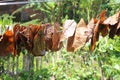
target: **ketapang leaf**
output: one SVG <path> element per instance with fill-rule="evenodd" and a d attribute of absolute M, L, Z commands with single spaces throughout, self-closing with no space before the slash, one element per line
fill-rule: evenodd
<path fill-rule="evenodd" d="M 33 47 L 32 54 L 35 56 L 44 56 L 46 51 L 45 50 L 45 39 L 44 35 L 45 37 L 44 31 L 45 27 L 44 26 L 40 26 L 38 31 L 34 38 Z"/>
<path fill-rule="evenodd" d="M 94 31 L 95 24 L 96 24 L 98 20 L 94 18 L 92 18 L 88 24 L 87 26 L 88 28 L 88 40 L 86 41 L 88 41 L 92 38 Z"/>
<path fill-rule="evenodd" d="M 70 52 L 74 52 L 75 50 L 75 48 L 71 45 L 73 45 L 75 33 L 74 32 L 73 36 L 69 37 L 67 43 L 67 51 Z"/>
<path fill-rule="evenodd" d="M 14 35 L 14 49 L 15 47 L 14 55 L 19 55 L 21 50 L 24 44 L 22 39 L 21 41 L 20 32 L 22 31 L 27 28 L 25 26 L 21 26 L 18 24 L 16 24 L 13 29 Z"/>
<path fill-rule="evenodd" d="M 120 10 L 119 12 L 112 16 L 111 16 L 104 21 L 103 24 L 105 24 L 114 25 L 118 23 L 120 15 Z"/>
<path fill-rule="evenodd" d="M 101 32 L 103 37 L 105 37 L 108 33 L 109 25 L 107 24 L 103 24 L 103 23 L 106 18 L 106 12 L 108 11 L 104 10 L 100 13 L 100 22 L 98 26 L 99 27 L 98 30 L 99 34 Z"/>
<path fill-rule="evenodd" d="M 95 29 L 94 27 L 94 31 L 91 41 L 91 45 L 90 49 L 92 52 L 95 48 L 96 42 L 98 41 L 99 37 L 99 29 L 100 19 L 96 24 Z"/>
<path fill-rule="evenodd" d="M 54 32 L 54 29 L 51 24 L 47 23 L 48 24 L 43 24 L 44 27 L 45 25 L 45 38 L 46 50 L 52 50 L 52 36 Z"/>
<path fill-rule="evenodd" d="M 14 42 L 14 46 L 15 50 L 14 51 L 14 55 L 16 55 L 20 53 L 19 49 L 18 51 L 17 48 L 17 43 L 19 39 L 17 33 L 18 35 L 18 33 L 20 26 L 19 24 L 16 24 L 13 29 L 14 36 L 13 34 Z"/>
<path fill-rule="evenodd" d="M 103 24 L 99 24 L 99 34 L 101 31 L 101 35 L 104 37 L 108 34 L 109 26 L 110 25 Z"/>
<path fill-rule="evenodd" d="M 0 46 L 0 56 L 7 56 L 12 53 L 14 52 L 14 45 L 13 32 L 8 30 L 7 29 L 3 35 L 2 37 L 1 35 Z"/>
<path fill-rule="evenodd" d="M 39 26 L 37 25 L 30 25 L 26 27 L 25 26 L 21 26 L 18 24 L 17 23 L 14 27 L 13 32 L 14 30 L 14 40 L 15 46 L 14 44 L 15 49 L 14 54 L 18 54 L 19 56 L 20 51 L 23 49 L 25 49 L 29 51 L 30 53 L 32 51 L 33 47 L 33 40 L 35 35 L 37 34 Z"/>
<path fill-rule="evenodd" d="M 60 27 L 58 23 L 53 24 L 55 25 L 48 24 L 44 24 L 45 28 L 45 40 L 46 46 L 46 50 L 54 51 L 58 51 L 62 46 L 62 42 L 60 42 L 60 35 L 61 37 Z"/>
<path fill-rule="evenodd" d="M 105 17 L 107 10 L 103 10 L 100 14 L 100 20 L 102 24 L 103 22 L 106 18 L 106 15 Z"/>
<path fill-rule="evenodd" d="M 60 42 L 63 41 L 68 38 L 72 36 L 73 36 L 74 33 L 76 28 L 77 24 L 74 20 L 66 20 L 64 24 L 63 25 L 63 31 L 61 35 Z"/>
<path fill-rule="evenodd" d="M 106 19 L 103 23 L 104 24 L 105 24 L 109 25 L 110 33 L 109 31 L 109 36 L 110 38 L 114 38 L 114 36 L 118 33 L 120 32 L 117 32 L 119 27 L 120 17 L 120 10 L 119 12 L 112 16 Z"/>
<path fill-rule="evenodd" d="M 119 36 L 120 36 L 120 21 L 117 27 L 117 30 L 116 35 Z"/>
<path fill-rule="evenodd" d="M 52 50 L 50 51 L 58 51 L 62 46 L 62 42 L 60 42 L 60 38 L 61 34 L 60 29 L 60 25 L 57 23 L 55 23 L 54 26 L 54 32 L 52 36 Z"/>
<path fill-rule="evenodd" d="M 77 26 L 75 33 L 74 40 L 72 47 L 74 47 L 75 50 L 73 51 L 76 51 L 82 47 L 83 47 L 87 40 L 88 34 L 88 29 L 86 24 L 83 19 L 81 19 Z"/>
<path fill-rule="evenodd" d="M 100 14 L 100 19 L 96 21 L 98 22 L 93 24 L 95 24 L 94 27 L 92 35 L 91 44 L 90 50 L 93 51 L 95 49 L 96 43 L 97 42 L 99 38 L 99 34 L 101 33 L 104 38 L 108 33 L 109 25 L 105 24 L 103 24 L 103 23 L 106 18 L 105 13 L 106 15 L 106 10 L 103 10 Z"/>
<path fill-rule="evenodd" d="M 114 24 L 116 25 L 109 25 L 110 30 L 109 35 L 109 36 L 112 40 L 116 34 L 117 30 L 118 23 Z"/>

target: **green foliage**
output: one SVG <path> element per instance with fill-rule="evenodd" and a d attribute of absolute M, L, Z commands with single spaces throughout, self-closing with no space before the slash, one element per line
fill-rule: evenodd
<path fill-rule="evenodd" d="M 15 18 L 13 16 L 6 14 L 2 14 L 4 15 L 0 16 L 0 25 L 2 28 L 2 32 L 4 32 L 6 24 L 8 26 L 12 26 L 13 22 L 13 18 Z"/>
<path fill-rule="evenodd" d="M 49 70 L 47 68 L 43 68 L 43 69 L 36 71 L 35 72 L 33 76 L 33 80 L 46 80 L 50 79 L 50 75 L 51 77 Z"/>
<path fill-rule="evenodd" d="M 6 74 L 2 74 L 0 77 L 0 79 L 7 80 L 15 80 L 11 77 L 9 76 L 11 75 Z"/>
<path fill-rule="evenodd" d="M 30 71 L 21 71 L 17 78 L 19 80 L 49 80 L 50 78 L 50 73 L 48 69 L 47 68 L 43 68 L 43 69 L 32 72 Z"/>

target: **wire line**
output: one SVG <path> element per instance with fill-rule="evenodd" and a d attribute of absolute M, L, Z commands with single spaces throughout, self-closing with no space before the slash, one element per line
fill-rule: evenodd
<path fill-rule="evenodd" d="M 14 2 L 4 2 L 0 3 L 0 7 L 2 5 L 9 5 L 22 4 L 28 4 L 32 3 L 45 2 L 54 2 L 63 1 L 61 0 L 41 0 L 39 1 L 26 1 Z"/>

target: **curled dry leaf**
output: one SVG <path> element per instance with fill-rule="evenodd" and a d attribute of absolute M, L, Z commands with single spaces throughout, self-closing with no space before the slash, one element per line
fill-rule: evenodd
<path fill-rule="evenodd" d="M 108 34 L 109 26 L 110 25 L 103 24 L 99 24 L 99 28 L 98 29 L 100 34 L 100 31 L 103 37 L 104 37 Z"/>
<path fill-rule="evenodd" d="M 30 25 L 25 29 L 22 31 L 20 33 L 22 37 L 26 38 L 27 41 L 26 42 L 29 47 L 27 48 L 26 46 L 27 50 L 31 51 L 33 47 L 33 40 L 35 35 L 37 34 L 39 27 L 38 25 L 31 25 L 33 24 Z"/>
<path fill-rule="evenodd" d="M 119 36 L 120 36 L 120 21 L 117 27 L 117 30 L 116 35 Z"/>
<path fill-rule="evenodd" d="M 117 29 L 120 29 L 120 20 L 117 27 Z"/>
<path fill-rule="evenodd" d="M 109 35 L 110 38 L 113 38 L 116 34 L 118 30 L 119 26 L 120 18 L 120 10 L 119 12 L 112 16 L 106 19 L 103 23 L 104 24 L 110 25 L 109 26 L 110 30 Z"/>
<path fill-rule="evenodd" d="M 103 23 L 106 18 L 106 14 L 107 10 L 103 10 L 100 14 L 100 22 L 98 26 L 99 28 L 98 27 L 98 32 L 101 32 L 103 37 L 105 37 L 108 33 L 109 25 L 107 24 L 103 24 Z"/>
<path fill-rule="evenodd" d="M 8 30 L 7 29 L 3 35 L 2 37 L 1 35 L 0 48 L 0 56 L 7 56 L 12 53 L 14 52 L 14 45 L 13 32 Z"/>
<path fill-rule="evenodd" d="M 55 23 L 53 26 L 49 24 L 45 25 L 45 39 L 46 47 L 47 49 L 45 50 L 58 51 L 62 46 L 62 42 L 60 42 L 60 35 L 61 37 L 60 27 L 58 23 Z"/>
<path fill-rule="evenodd" d="M 100 14 L 100 20 L 98 20 L 96 24 L 94 26 L 92 35 L 91 44 L 90 50 L 93 51 L 95 49 L 96 43 L 97 42 L 99 38 L 99 37 L 100 32 L 104 38 L 108 33 L 109 26 L 110 25 L 106 24 L 103 23 L 106 18 L 105 14 L 106 16 L 106 10 L 103 10 Z M 89 28 L 89 27 L 88 26 L 88 28 Z"/>
<path fill-rule="evenodd" d="M 120 28 L 119 28 L 116 33 L 117 36 L 120 36 Z"/>
<path fill-rule="evenodd" d="M 14 55 L 18 55 L 16 54 L 20 53 L 20 50 L 17 49 L 17 45 L 19 44 L 17 44 L 19 41 L 18 33 L 20 26 L 19 24 L 16 24 L 13 29 L 14 36 L 13 34 L 14 42 L 14 49 L 15 47 L 14 51 Z"/>
<path fill-rule="evenodd" d="M 14 54 L 18 54 L 19 56 L 19 54 L 22 49 L 27 49 L 30 53 L 32 51 L 33 45 L 33 41 L 34 37 L 38 30 L 38 26 L 36 25 L 29 25 L 28 27 L 22 26 L 21 26 L 18 24 L 17 23 L 14 27 L 13 32 L 14 30 L 14 42 L 15 44 L 14 45 L 15 49 Z"/>
<path fill-rule="evenodd" d="M 45 27 L 45 37 L 49 39 L 52 38 L 52 35 L 54 31 L 54 27 L 49 23 L 41 25 Z"/>
<path fill-rule="evenodd" d="M 88 24 L 87 26 L 88 28 L 88 40 L 86 41 L 89 41 L 92 37 L 94 32 L 95 24 L 96 24 L 98 20 L 94 18 L 92 18 Z"/>
<path fill-rule="evenodd" d="M 118 23 L 114 25 L 109 25 L 110 29 L 109 36 L 112 40 L 113 39 L 118 29 L 117 30 Z"/>
<path fill-rule="evenodd" d="M 96 42 L 98 41 L 99 37 L 99 28 L 100 20 L 98 20 L 98 23 L 97 21 L 96 25 L 94 29 L 94 31 L 91 41 L 91 45 L 90 49 L 92 52 L 95 48 Z"/>
<path fill-rule="evenodd" d="M 75 48 L 71 45 L 73 45 L 74 39 L 75 34 L 72 35 L 74 36 L 69 37 L 67 43 L 67 51 L 70 52 L 74 52 L 75 50 Z"/>
<path fill-rule="evenodd" d="M 75 31 L 75 27 L 76 29 L 77 23 L 73 20 L 66 20 L 64 24 L 63 25 L 63 31 L 61 35 L 60 42 L 61 42 L 70 37 L 73 36 L 73 35 Z"/>
<path fill-rule="evenodd" d="M 54 30 L 53 26 L 51 24 L 47 23 L 48 24 L 44 24 L 45 28 L 45 38 L 46 50 L 52 50 L 52 37 Z"/>
<path fill-rule="evenodd" d="M 103 24 L 105 24 L 114 25 L 118 23 L 120 15 L 120 10 L 119 12 L 112 16 L 111 16 L 104 21 Z"/>
<path fill-rule="evenodd" d="M 85 20 L 81 19 L 77 26 L 75 33 L 74 40 L 72 47 L 74 47 L 75 50 L 73 51 L 76 51 L 82 47 L 83 47 L 87 40 L 88 34 L 88 30 L 87 26 L 84 21 Z"/>
<path fill-rule="evenodd" d="M 34 42 L 33 45 L 34 43 L 32 53 L 34 56 L 41 56 L 45 55 L 45 51 L 46 53 L 45 48 L 45 39 L 44 35 L 45 37 L 44 32 L 45 27 L 44 26 L 40 26 L 38 31 L 34 38 Z"/>
<path fill-rule="evenodd" d="M 60 25 L 57 23 L 55 23 L 54 26 L 54 32 L 52 36 L 52 51 L 59 51 L 57 50 L 61 49 L 62 45 L 62 42 L 60 42 L 60 38 L 61 34 L 60 29 Z"/>
<path fill-rule="evenodd" d="M 106 16 L 107 10 L 103 10 L 100 14 L 100 20 L 101 22 L 99 23 L 103 23 L 106 18 Z"/>
<path fill-rule="evenodd" d="M 17 25 L 15 25 L 13 30 L 14 34 L 14 45 L 15 49 L 14 54 L 17 55 L 15 54 L 19 55 L 21 51 L 22 48 L 26 43 L 24 39 L 21 39 L 22 37 L 20 36 L 23 36 L 23 38 L 25 37 L 21 34 L 19 33 L 25 29 L 27 28 L 24 26 L 21 27 L 18 23 Z M 24 43 L 25 43 L 25 44 L 24 45 Z"/>

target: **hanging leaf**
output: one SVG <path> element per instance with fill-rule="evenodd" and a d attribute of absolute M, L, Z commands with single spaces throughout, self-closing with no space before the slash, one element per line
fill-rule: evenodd
<path fill-rule="evenodd" d="M 2 37 L 1 35 L 0 46 L 0 56 L 7 56 L 14 52 L 14 45 L 13 32 L 8 30 L 6 30 L 4 34 L 3 35 Z"/>
<path fill-rule="evenodd" d="M 18 33 L 20 26 L 21 25 L 17 24 L 13 27 L 14 39 L 14 46 L 15 50 L 14 51 L 14 55 L 16 55 L 20 53 L 20 50 L 18 50 L 17 46 L 19 43 L 18 44 L 19 40 Z"/>
<path fill-rule="evenodd" d="M 117 36 L 120 36 L 120 28 L 119 28 L 116 33 Z"/>
<path fill-rule="evenodd" d="M 43 24 L 44 27 L 45 25 L 45 40 L 46 46 L 46 50 L 52 50 L 52 43 L 53 45 L 52 41 L 52 37 L 54 30 L 54 29 L 51 24 L 47 23 L 48 24 Z"/>
<path fill-rule="evenodd" d="M 92 18 L 88 24 L 87 26 L 88 28 L 88 40 L 86 41 L 89 41 L 91 39 L 94 32 L 94 28 L 96 23 L 97 23 L 98 20 L 94 18 Z"/>
<path fill-rule="evenodd" d="M 100 32 L 104 38 L 108 33 L 109 26 L 110 25 L 106 24 L 103 23 L 106 18 L 105 14 L 106 16 L 106 10 L 103 10 L 100 14 L 100 19 L 97 21 L 96 19 L 97 23 L 96 24 L 94 23 L 93 27 L 94 25 L 94 27 L 92 35 L 93 33 L 92 37 L 91 42 L 91 45 L 90 50 L 93 51 L 95 49 L 96 43 L 97 42 L 99 38 L 99 37 Z M 89 26 L 88 27 L 89 29 Z"/>
<path fill-rule="evenodd" d="M 19 54 L 22 49 L 27 49 L 30 53 L 32 51 L 33 45 L 33 41 L 34 37 L 38 30 L 38 26 L 36 25 L 29 25 L 28 27 L 22 26 L 21 26 L 18 24 L 17 23 L 14 27 L 13 32 L 14 30 L 14 40 L 15 46 L 14 44 L 15 48 L 16 52 L 15 50 L 14 53 L 19 55 Z"/>
<path fill-rule="evenodd" d="M 24 35 L 20 34 L 20 32 L 25 30 L 27 28 L 24 26 L 18 26 L 18 30 L 17 28 L 16 32 L 14 32 L 14 37 L 15 41 L 14 39 L 15 43 L 15 48 L 16 46 L 15 50 L 16 48 L 16 54 L 19 55 L 20 55 L 20 53 L 23 47 L 26 43 L 23 38 L 23 40 L 22 41 L 21 36 L 22 36 Z M 24 43 L 25 43 L 25 44 L 24 45 Z"/>
<path fill-rule="evenodd" d="M 116 35 L 119 36 L 120 36 L 120 23 L 119 21 L 117 28 Z"/>
<path fill-rule="evenodd" d="M 73 35 L 75 31 L 75 27 L 76 29 L 77 23 L 73 20 L 66 20 L 64 24 L 63 25 L 63 30 L 60 40 L 60 42 L 63 41 L 68 38 L 72 36 L 73 36 Z"/>
<path fill-rule="evenodd" d="M 32 54 L 35 56 L 41 56 L 45 55 L 45 39 L 44 35 L 45 37 L 44 32 L 45 27 L 44 26 L 40 26 L 38 31 L 34 38 L 33 47 Z"/>
<path fill-rule="evenodd" d="M 67 51 L 70 52 L 74 52 L 75 50 L 75 48 L 71 45 L 73 45 L 75 33 L 74 35 L 68 38 L 67 45 Z"/>
<path fill-rule="evenodd" d="M 119 24 L 114 24 L 116 25 L 110 25 L 110 28 L 109 37 L 113 39 L 117 31 L 117 25 Z"/>
<path fill-rule="evenodd" d="M 54 32 L 52 36 L 52 51 L 58 51 L 62 46 L 62 42 L 60 42 L 60 38 L 61 34 L 60 29 L 60 25 L 57 23 L 55 23 L 54 26 Z"/>
<path fill-rule="evenodd" d="M 104 21 L 103 24 L 105 24 L 114 25 L 118 23 L 120 15 L 120 10 L 119 12 L 112 16 L 111 16 Z"/>
<path fill-rule="evenodd" d="M 117 29 L 120 29 L 120 20 L 117 27 Z"/>
<path fill-rule="evenodd" d="M 90 49 L 92 52 L 95 48 L 96 42 L 98 41 L 99 37 L 99 29 L 100 19 L 96 24 L 95 29 L 94 27 L 94 31 L 91 41 L 91 45 Z"/>
<path fill-rule="evenodd" d="M 101 33 L 104 38 L 108 33 L 109 27 L 109 25 L 103 24 L 99 24 L 99 30 L 98 28 L 99 32 L 100 33 Z"/>
<path fill-rule="evenodd" d="M 119 27 L 119 23 L 120 11 L 119 12 L 112 16 L 106 19 L 103 23 L 104 24 L 109 25 L 110 30 L 109 35 L 110 38 L 114 38 L 115 34 L 116 34 Z"/>
<path fill-rule="evenodd" d="M 100 14 L 100 20 L 102 24 L 103 22 L 106 18 L 106 15 L 105 17 L 107 10 L 103 10 Z"/>
<path fill-rule="evenodd" d="M 101 32 L 103 37 L 105 37 L 108 33 L 109 25 L 107 24 L 103 24 L 103 23 L 106 18 L 106 14 L 107 10 L 103 10 L 100 14 L 100 24 L 98 25 L 99 29 L 98 27 L 99 33 Z"/>
<path fill-rule="evenodd" d="M 81 48 L 82 47 L 83 47 L 87 40 L 88 34 L 88 30 L 87 26 L 84 21 L 85 20 L 81 19 L 77 26 L 75 33 L 74 40 L 72 47 L 74 47 L 75 51 Z"/>

